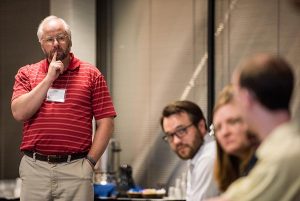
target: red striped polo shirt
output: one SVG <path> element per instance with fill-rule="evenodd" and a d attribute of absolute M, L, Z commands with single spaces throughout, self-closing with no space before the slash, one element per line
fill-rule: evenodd
<path fill-rule="evenodd" d="M 71 54 L 71 60 L 67 70 L 54 81 L 51 88 L 60 89 L 66 89 L 65 98 L 65 102 L 52 102 L 45 100 L 38 111 L 29 119 L 24 122 L 23 129 L 23 136 L 20 150 L 30 150 L 45 154 L 66 154 L 82 152 L 90 149 L 92 141 L 92 121 L 93 115 L 96 120 L 108 117 L 115 117 L 116 114 L 104 76 L 100 72 L 97 68 L 88 63 L 79 60 Z M 34 64 L 21 67 L 15 77 L 15 82 L 13 90 L 12 100 L 30 91 L 39 83 L 44 79 L 47 74 L 49 64 L 46 59 Z"/>

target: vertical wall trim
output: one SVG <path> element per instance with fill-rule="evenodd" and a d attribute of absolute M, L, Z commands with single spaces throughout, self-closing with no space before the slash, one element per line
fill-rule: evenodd
<path fill-rule="evenodd" d="M 111 37 L 112 33 L 111 29 L 112 11 L 112 2 L 109 0 L 97 0 L 96 3 L 96 58 L 96 64 L 99 69 L 100 69 L 102 74 L 104 75 L 107 82 L 111 89 L 111 81 L 112 77 L 111 72 L 111 64 L 112 66 L 111 57 Z"/>
<path fill-rule="evenodd" d="M 209 126 L 212 122 L 212 113 L 214 104 L 215 94 L 215 79 L 214 81 L 215 75 L 215 68 L 214 64 L 215 52 L 215 39 L 214 34 L 215 30 L 215 0 L 208 0 L 208 40 L 207 45 L 208 45 L 207 49 L 208 53 L 208 59 L 207 66 L 208 64 L 207 73 L 208 88 L 207 91 L 207 102 L 208 100 L 207 107 L 207 122 Z"/>
<path fill-rule="evenodd" d="M 280 21 L 281 18 L 280 13 L 281 15 L 280 10 L 280 0 L 277 0 L 277 53 L 279 56 L 281 51 L 280 48 L 280 37 L 281 25 L 280 27 L 281 23 L 281 19 Z"/>

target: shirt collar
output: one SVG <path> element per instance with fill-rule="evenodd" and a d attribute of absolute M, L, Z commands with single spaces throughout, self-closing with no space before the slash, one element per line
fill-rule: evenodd
<path fill-rule="evenodd" d="M 286 140 L 286 138 L 290 137 L 290 134 L 296 132 L 297 132 L 297 128 L 299 131 L 299 126 L 297 121 L 289 121 L 287 122 L 282 124 L 273 129 L 269 135 L 261 144 L 258 148 L 256 152 L 256 155 L 259 159 L 268 157 L 273 154 L 274 146 L 280 144 Z"/>

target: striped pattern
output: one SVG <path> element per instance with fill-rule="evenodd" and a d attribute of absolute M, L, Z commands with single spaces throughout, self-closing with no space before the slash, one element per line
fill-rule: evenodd
<path fill-rule="evenodd" d="M 58 79 L 53 83 L 52 88 L 62 89 L 66 89 L 65 103 L 53 102 L 49 102 L 45 100 L 38 112 L 30 119 L 24 122 L 23 133 L 23 138 L 20 149 L 23 150 L 32 150 L 44 154 L 65 154 L 81 152 L 89 150 L 92 142 L 92 118 L 94 115 L 96 120 L 103 118 L 116 116 L 116 114 L 105 79 L 98 69 L 91 65 L 80 61 L 72 56 L 71 64 L 66 72 L 58 77 Z M 32 65 L 28 65 L 21 68 L 16 76 L 12 100 L 33 89 L 46 75 L 49 63 L 45 60 L 43 60 L 38 63 Z"/>

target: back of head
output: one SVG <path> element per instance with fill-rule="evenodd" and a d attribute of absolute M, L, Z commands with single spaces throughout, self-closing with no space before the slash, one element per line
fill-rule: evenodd
<path fill-rule="evenodd" d="M 240 87 L 245 88 L 249 90 L 254 94 L 256 98 L 262 105 L 270 110 L 289 110 L 289 106 L 291 98 L 294 85 L 294 78 L 292 69 L 288 63 L 284 59 L 280 57 L 266 54 L 258 54 L 246 61 L 240 66 L 239 73 L 239 83 Z"/>
<path fill-rule="evenodd" d="M 182 101 L 176 101 L 167 105 L 164 109 L 163 108 L 162 115 L 160 121 L 162 129 L 163 129 L 163 119 L 172 115 L 177 114 L 184 112 L 186 112 L 188 115 L 193 124 L 196 125 L 203 119 L 205 123 L 205 118 L 202 111 L 198 105 L 190 101 L 184 100 Z M 207 129 L 207 125 L 205 124 L 206 129 Z"/>

